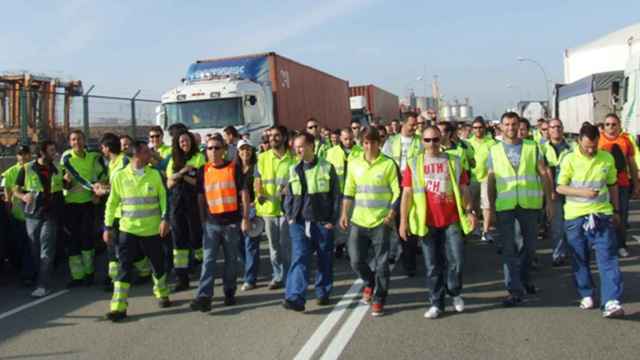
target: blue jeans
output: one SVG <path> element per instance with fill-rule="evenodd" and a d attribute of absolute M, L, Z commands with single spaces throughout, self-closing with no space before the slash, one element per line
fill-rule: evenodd
<path fill-rule="evenodd" d="M 533 210 L 517 207 L 516 209 L 496 212 L 498 237 L 499 242 L 503 249 L 503 262 L 505 286 L 510 293 L 517 296 L 522 296 L 524 293 L 524 286 L 532 285 L 529 272 L 530 264 L 530 256 L 535 250 L 535 246 L 537 238 L 539 214 L 540 210 Z M 517 219 L 521 230 L 521 236 L 515 236 L 515 222 Z"/>
<path fill-rule="evenodd" d="M 426 285 L 430 292 L 430 301 L 432 306 L 437 306 L 440 310 L 444 310 L 445 295 L 448 294 L 453 297 L 460 295 L 462 288 L 462 273 L 464 258 L 463 239 L 460 224 L 457 222 L 446 227 L 440 228 L 430 228 L 427 236 L 422 239 L 421 244 L 423 250 L 426 273 Z"/>
<path fill-rule="evenodd" d="M 238 248 L 239 250 L 239 257 L 244 265 L 244 283 L 256 285 L 259 269 L 260 258 L 259 247 L 260 237 L 252 238 L 244 234 Z"/>
<path fill-rule="evenodd" d="M 390 276 L 390 271 L 388 261 L 390 249 L 390 234 L 393 229 L 383 224 L 373 228 L 365 228 L 352 223 L 350 228 L 350 232 L 348 242 L 348 250 L 352 269 L 355 271 L 359 278 L 363 280 L 366 287 L 374 288 L 373 301 L 376 303 L 384 303 L 389 290 Z M 373 248 L 373 257 L 370 262 L 368 260 L 370 248 Z"/>
<path fill-rule="evenodd" d="M 204 297 L 209 298 L 213 297 L 213 288 L 217 254 L 216 253 L 220 245 L 222 245 L 224 254 L 223 285 L 225 295 L 235 294 L 236 288 L 236 280 L 238 276 L 238 244 L 240 240 L 241 233 L 239 224 L 231 224 L 225 226 L 207 222 L 205 229 L 206 233 L 203 249 L 203 260 L 199 286 L 197 292 L 197 297 Z"/>
<path fill-rule="evenodd" d="M 287 277 L 285 293 L 285 299 L 298 304 L 304 304 L 306 300 L 307 281 L 309 273 L 309 266 L 313 252 L 317 254 L 317 266 L 315 286 L 315 290 L 317 298 L 322 298 L 329 297 L 333 286 L 333 269 L 332 265 L 334 244 L 332 230 L 328 230 L 322 224 L 315 222 L 310 223 L 310 233 L 311 237 L 307 237 L 305 233 L 305 222 L 301 221 L 289 224 L 289 232 L 291 240 L 292 252 L 292 262 Z"/>
<path fill-rule="evenodd" d="M 552 256 L 552 259 L 555 260 L 566 257 L 568 249 L 565 230 L 564 211 L 563 207 L 564 203 L 564 196 L 561 196 L 554 200 L 553 203 L 554 215 L 550 223 L 551 240 L 554 245 Z"/>
<path fill-rule="evenodd" d="M 592 246 L 595 251 L 597 266 L 600 274 L 601 296 L 601 304 L 605 305 L 608 300 L 619 300 L 623 290 L 623 283 L 617 256 L 617 247 L 613 224 L 611 222 L 610 217 L 606 217 L 608 221 L 608 226 L 594 233 L 588 233 L 582 228 L 587 218 L 582 217 L 565 221 L 567 238 L 572 254 L 572 262 L 575 282 L 578 292 L 581 297 L 593 296 L 593 289 L 594 285 L 590 269 L 590 258 Z"/>
<path fill-rule="evenodd" d="M 56 243 L 58 229 L 58 225 L 56 221 L 51 219 L 38 219 L 26 218 L 26 227 L 31 246 L 31 253 L 38 266 L 38 276 L 37 285 L 46 288 L 50 286 L 52 271 L 53 273 L 53 264 L 55 259 Z"/>

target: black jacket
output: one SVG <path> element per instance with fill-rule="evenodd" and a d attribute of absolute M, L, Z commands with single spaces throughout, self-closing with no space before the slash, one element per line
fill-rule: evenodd
<path fill-rule="evenodd" d="M 307 192 L 307 188 L 304 171 L 317 165 L 318 161 L 317 157 L 310 163 L 305 163 L 301 160 L 299 163 L 295 165 L 295 170 L 302 182 L 302 195 L 293 195 L 290 182 L 286 189 L 283 206 L 284 211 L 288 220 L 293 221 L 308 221 L 330 223 L 335 223 L 339 217 L 340 205 L 340 194 L 339 181 L 334 168 L 331 164 L 330 177 L 330 183 L 329 192 L 309 195 Z"/>

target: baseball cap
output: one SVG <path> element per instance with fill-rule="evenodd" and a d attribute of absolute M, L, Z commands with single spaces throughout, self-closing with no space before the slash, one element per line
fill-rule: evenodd
<path fill-rule="evenodd" d="M 237 149 L 241 149 L 241 147 L 246 145 L 248 146 L 252 146 L 251 143 L 246 140 L 241 140 L 239 141 L 238 141 L 237 145 Z"/>

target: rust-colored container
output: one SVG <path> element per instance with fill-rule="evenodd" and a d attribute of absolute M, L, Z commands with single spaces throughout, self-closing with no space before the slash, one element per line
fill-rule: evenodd
<path fill-rule="evenodd" d="M 398 96 L 378 87 L 374 85 L 361 85 L 359 86 L 353 86 L 349 88 L 350 92 L 350 96 L 364 96 L 367 100 L 367 108 L 372 117 L 371 118 L 376 121 L 388 122 L 399 117 L 399 101 Z"/>
<path fill-rule="evenodd" d="M 313 117 L 317 119 L 321 125 L 334 129 L 348 126 L 351 118 L 349 107 L 349 91 L 348 82 L 326 73 L 271 52 L 268 56 L 270 75 L 274 96 L 274 115 L 276 124 L 283 125 L 291 129 L 304 129 L 308 118 Z"/>

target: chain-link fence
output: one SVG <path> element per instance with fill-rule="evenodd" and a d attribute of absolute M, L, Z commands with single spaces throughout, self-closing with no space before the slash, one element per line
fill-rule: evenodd
<path fill-rule="evenodd" d="M 49 92 L 38 90 L 13 89 L 7 90 L 0 89 L 0 135 L 1 153 L 6 155 L 14 152 L 17 145 L 28 144 L 45 139 L 51 139 L 64 146 L 70 130 L 78 129 L 83 130 L 90 144 L 95 144 L 104 133 L 111 132 L 121 135 L 127 134 L 135 138 L 146 137 L 149 127 L 156 124 L 156 107 L 161 103 L 156 100 L 138 98 L 139 92 L 130 98 L 89 94 L 91 89 L 83 94 L 71 94 L 67 92 Z"/>

